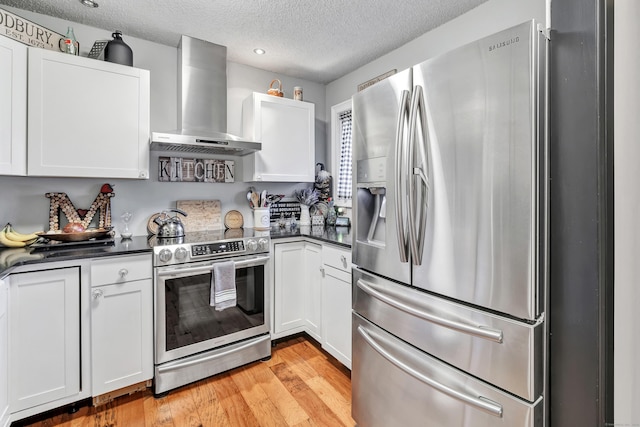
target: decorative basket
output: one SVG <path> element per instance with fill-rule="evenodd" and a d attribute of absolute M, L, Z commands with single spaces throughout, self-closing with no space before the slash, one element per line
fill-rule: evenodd
<path fill-rule="evenodd" d="M 282 90 L 282 85 L 280 80 L 276 79 L 275 79 L 271 81 L 267 94 L 270 95 L 274 96 L 283 97 L 284 94 Z M 277 81 L 278 87 L 274 87 L 274 83 L 276 83 Z"/>

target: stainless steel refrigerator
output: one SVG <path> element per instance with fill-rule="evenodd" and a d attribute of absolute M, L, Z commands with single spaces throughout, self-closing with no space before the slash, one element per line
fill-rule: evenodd
<path fill-rule="evenodd" d="M 352 414 L 359 427 L 390 426 L 543 426 L 545 417 L 544 400 L 546 357 L 545 290 L 547 281 L 547 175 L 545 123 L 546 63 L 547 40 L 532 20 L 435 57 L 373 85 L 353 96 L 354 201 Z"/>

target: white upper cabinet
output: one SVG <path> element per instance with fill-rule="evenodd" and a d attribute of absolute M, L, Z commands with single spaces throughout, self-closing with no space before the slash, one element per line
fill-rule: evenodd
<path fill-rule="evenodd" d="M 315 104 L 307 102 L 299 101 L 258 93 L 254 93 L 243 102 L 243 129 L 244 137 L 260 142 L 262 146 L 261 151 L 243 157 L 243 181 L 284 182 L 313 182 L 315 178 Z"/>
<path fill-rule="evenodd" d="M 0 40 L 0 168 L 0 175 L 22 175 L 26 174 L 27 88 L 27 46 L 1 35 Z"/>
<path fill-rule="evenodd" d="M 35 48 L 29 48 L 28 89 L 28 176 L 49 176 L 147 179 L 149 175 L 150 93 L 150 72 L 146 70 Z"/>

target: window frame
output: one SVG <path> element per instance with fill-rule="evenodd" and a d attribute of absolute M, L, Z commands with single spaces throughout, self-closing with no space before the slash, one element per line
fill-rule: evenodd
<path fill-rule="evenodd" d="M 344 112 L 349 110 L 353 111 L 351 98 L 350 98 L 342 102 L 331 107 L 331 164 L 333 180 L 332 181 L 332 191 L 334 204 L 335 206 L 351 208 L 352 206 L 352 199 L 337 199 L 337 191 L 339 171 L 341 150 L 341 128 L 339 120 L 339 116 Z"/>

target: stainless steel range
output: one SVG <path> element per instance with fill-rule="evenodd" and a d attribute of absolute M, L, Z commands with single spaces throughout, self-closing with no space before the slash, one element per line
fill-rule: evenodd
<path fill-rule="evenodd" d="M 254 361 L 271 357 L 269 322 L 268 262 L 270 242 L 269 233 L 240 229 L 215 232 L 188 233 L 183 237 L 166 239 L 152 238 L 155 294 L 154 300 L 155 366 L 154 391 L 157 396 L 175 388 Z M 231 275 L 233 294 L 230 306 L 224 308 L 213 300 L 213 294 L 218 292 L 214 278 L 224 267 Z M 227 282 L 225 296 L 229 295 Z"/>

